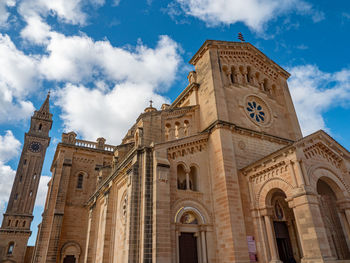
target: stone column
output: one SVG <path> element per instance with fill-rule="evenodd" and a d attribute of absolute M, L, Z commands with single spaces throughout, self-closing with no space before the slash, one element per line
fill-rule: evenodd
<path fill-rule="evenodd" d="M 207 255 L 206 240 L 205 231 L 203 228 L 200 233 L 201 234 L 201 238 L 202 252 L 202 256 L 203 260 L 202 261 L 203 263 L 207 263 Z"/>
<path fill-rule="evenodd" d="M 268 215 L 266 215 L 264 216 L 265 220 L 266 230 L 268 239 L 268 243 L 269 245 L 271 258 L 270 263 L 281 263 L 283 262 L 279 260 L 279 257 L 276 242 L 275 234 L 271 217 Z"/>
<path fill-rule="evenodd" d="M 176 244 L 176 262 L 179 263 L 180 248 L 179 247 L 179 238 L 181 234 L 177 228 L 175 232 Z M 178 226 L 175 227 L 178 228 Z"/>
<path fill-rule="evenodd" d="M 189 172 L 186 171 L 186 190 L 190 190 L 189 176 Z"/>
<path fill-rule="evenodd" d="M 294 209 L 293 210 L 295 217 L 303 253 L 302 263 L 316 262 L 324 262 L 328 260 L 332 260 L 332 255 L 330 247 L 322 217 L 317 196 L 315 195 L 306 194 L 299 196 L 295 197 L 289 206 Z"/>

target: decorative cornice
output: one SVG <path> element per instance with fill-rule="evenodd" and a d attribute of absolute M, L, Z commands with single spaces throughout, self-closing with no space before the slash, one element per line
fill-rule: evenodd
<path fill-rule="evenodd" d="M 194 153 L 203 151 L 206 147 L 206 146 L 208 139 L 208 133 L 204 133 L 202 134 L 186 137 L 168 142 L 164 143 L 157 144 L 156 143 L 155 148 L 162 147 L 167 147 L 168 159 L 175 159 L 180 156 L 183 156 L 189 154 L 194 154 Z"/>
<path fill-rule="evenodd" d="M 215 130 L 219 128 L 229 129 L 233 132 L 249 136 L 271 141 L 272 142 L 274 142 L 285 145 L 291 145 L 294 141 L 280 137 L 272 135 L 262 132 L 256 131 L 238 126 L 236 124 L 220 120 L 217 120 L 210 125 L 202 132 L 207 132 L 211 133 Z"/>

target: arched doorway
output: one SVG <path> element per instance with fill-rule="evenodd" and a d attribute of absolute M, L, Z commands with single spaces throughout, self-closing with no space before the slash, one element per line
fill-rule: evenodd
<path fill-rule="evenodd" d="M 317 180 L 317 192 L 319 196 L 320 209 L 327 236 L 328 241 L 330 245 L 332 256 L 340 260 L 350 259 L 350 253 L 349 248 L 347 243 L 343 225 L 341 221 L 339 209 L 337 205 L 337 197 L 335 193 L 327 182 L 327 178 Z"/>
<path fill-rule="evenodd" d="M 180 232 L 179 239 L 179 262 L 182 263 L 198 263 L 198 253 L 197 236 L 196 232 L 186 232 Z M 198 224 L 198 220 L 195 215 L 194 213 L 190 212 L 185 212 L 180 219 L 180 223 L 184 225 L 185 226 L 190 224 L 189 228 L 188 225 L 187 228 L 191 231 L 191 227 L 192 226 L 190 225 L 197 226 Z M 197 229 L 192 228 L 194 229 L 192 231 L 196 231 Z"/>
<path fill-rule="evenodd" d="M 176 213 L 175 220 L 176 225 L 177 249 L 177 263 L 207 263 L 207 251 L 206 230 L 205 221 L 203 216 L 196 208 L 192 207 L 183 207 Z"/>
<path fill-rule="evenodd" d="M 301 262 L 302 255 L 300 242 L 293 210 L 289 207 L 286 201 L 286 194 L 282 190 L 278 189 L 272 189 L 267 196 L 266 204 L 270 211 L 269 214 L 270 216 L 265 217 L 265 222 L 266 226 L 271 225 L 271 227 L 267 227 L 267 231 L 274 232 L 267 235 L 274 240 L 269 240 L 270 251 L 271 259 L 275 259 L 279 260 L 284 263 L 288 263 Z"/>
<path fill-rule="evenodd" d="M 81 253 L 81 249 L 78 243 L 72 241 L 64 244 L 61 250 L 61 258 L 60 262 L 65 263 L 75 263 L 79 262 L 79 258 Z"/>
<path fill-rule="evenodd" d="M 65 256 L 65 257 L 63 261 L 63 263 L 75 263 L 76 261 L 76 260 L 74 256 L 75 255 L 69 255 Z"/>

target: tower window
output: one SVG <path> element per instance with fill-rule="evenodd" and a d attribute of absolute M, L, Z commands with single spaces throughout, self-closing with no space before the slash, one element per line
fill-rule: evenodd
<path fill-rule="evenodd" d="M 22 181 L 23 176 L 21 175 L 20 174 L 19 181 L 19 182 L 23 182 Z"/>
<path fill-rule="evenodd" d="M 7 253 L 8 255 L 12 255 L 13 253 L 14 246 L 14 242 L 10 242 L 8 248 Z"/>
<path fill-rule="evenodd" d="M 38 131 L 41 131 L 42 129 L 42 124 L 39 124 Z"/>
<path fill-rule="evenodd" d="M 24 159 L 24 160 L 23 164 L 26 165 L 27 161 L 27 159 Z"/>
<path fill-rule="evenodd" d="M 37 179 L 36 178 L 36 174 L 33 175 L 33 180 Z"/>
<path fill-rule="evenodd" d="M 18 227 L 18 222 L 19 224 L 18 220 L 16 220 L 15 227 Z"/>
<path fill-rule="evenodd" d="M 26 225 L 26 221 L 23 221 L 22 227 L 25 227 Z"/>
<path fill-rule="evenodd" d="M 18 193 L 16 193 L 14 199 L 17 200 L 18 198 Z"/>
<path fill-rule="evenodd" d="M 6 226 L 10 226 L 11 224 L 11 220 L 8 220 L 8 225 Z"/>
<path fill-rule="evenodd" d="M 77 184 L 77 189 L 82 189 L 83 183 L 83 174 L 79 174 Z"/>
<path fill-rule="evenodd" d="M 32 196 L 33 192 L 31 190 L 30 193 L 30 198 Z"/>

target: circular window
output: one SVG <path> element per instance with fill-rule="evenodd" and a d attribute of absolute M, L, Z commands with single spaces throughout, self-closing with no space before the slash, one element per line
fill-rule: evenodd
<path fill-rule="evenodd" d="M 248 96 L 246 100 L 245 111 L 251 120 L 255 123 L 261 125 L 265 125 L 269 123 L 270 119 L 270 111 L 268 107 L 264 101 L 258 97 L 254 96 Z"/>

